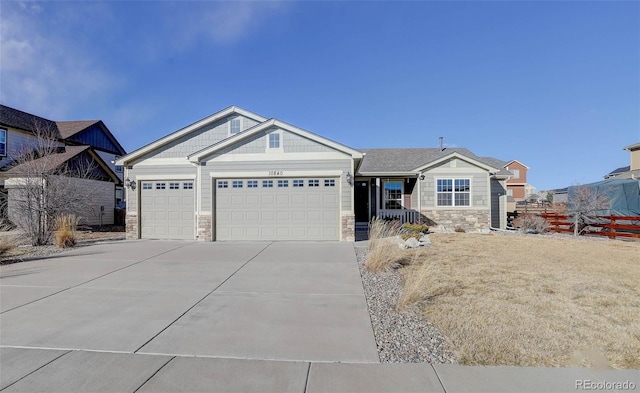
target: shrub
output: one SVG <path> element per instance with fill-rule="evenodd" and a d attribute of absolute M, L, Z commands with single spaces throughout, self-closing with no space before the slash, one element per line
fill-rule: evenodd
<path fill-rule="evenodd" d="M 56 233 L 55 231 L 56 245 L 60 248 L 66 248 L 75 246 L 76 242 L 76 228 L 79 222 L 79 218 L 72 214 L 68 215 L 64 215 L 56 217 L 55 223 Z"/>
<path fill-rule="evenodd" d="M 547 231 L 549 226 L 548 222 L 543 218 L 539 216 L 532 214 L 527 214 L 520 216 L 514 221 L 514 225 L 519 228 L 524 232 L 531 233 L 543 233 Z"/>
<path fill-rule="evenodd" d="M 406 231 L 410 232 L 427 233 L 429 229 L 429 227 L 425 224 L 413 223 L 406 223 L 402 226 Z"/>

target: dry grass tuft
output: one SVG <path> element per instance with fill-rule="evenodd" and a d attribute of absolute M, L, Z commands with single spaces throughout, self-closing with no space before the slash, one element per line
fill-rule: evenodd
<path fill-rule="evenodd" d="M 459 234 L 431 234 L 432 247 L 424 251 L 417 262 L 403 271 L 405 287 L 398 308 L 420 300 L 425 314 L 451 341 L 461 363 L 471 365 L 566 366 L 608 366 L 618 368 L 640 368 L 640 262 L 640 243 L 616 241 L 591 241 L 542 237 Z"/>
<path fill-rule="evenodd" d="M 540 216 L 533 214 L 526 214 L 519 217 L 514 220 L 514 225 L 518 228 L 525 232 L 538 233 L 543 233 L 547 232 L 549 228 L 549 224 L 545 219 Z"/>
<path fill-rule="evenodd" d="M 0 221 L 0 256 L 4 255 L 16 247 L 16 236 L 5 233 L 12 229 L 11 225 L 10 225 L 4 221 Z"/>
<path fill-rule="evenodd" d="M 375 218 L 370 222 L 369 235 L 369 249 L 365 266 L 369 270 L 375 272 L 385 270 L 397 264 L 406 264 L 412 253 L 399 249 L 397 238 L 401 232 L 401 227 L 397 222 L 381 220 Z"/>
<path fill-rule="evenodd" d="M 79 222 L 79 218 L 72 214 L 70 215 L 64 215 L 56 217 L 55 225 L 56 229 L 55 235 L 56 239 L 56 243 L 57 247 L 62 248 L 67 248 L 75 246 L 77 238 L 76 228 Z"/>

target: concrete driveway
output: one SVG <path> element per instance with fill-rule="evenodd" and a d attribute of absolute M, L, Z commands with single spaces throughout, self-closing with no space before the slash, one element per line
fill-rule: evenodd
<path fill-rule="evenodd" d="M 74 349 L 145 354 L 177 355 L 297 361 L 378 362 L 376 347 L 352 243 L 210 243 L 155 241 L 131 241 L 89 246 L 43 260 L 3 266 L 0 271 L 0 342 L 3 347 L 45 348 L 68 350 Z"/>
<path fill-rule="evenodd" d="M 132 241 L 89 246 L 43 260 L 0 267 L 0 391 L 5 392 L 320 392 L 508 392 L 575 391 L 579 383 L 610 381 L 632 383 L 640 387 L 640 374 L 635 370 L 554 369 L 503 367 L 490 368 L 423 364 L 379 364 L 352 243 L 208 243 L 153 241 Z"/>

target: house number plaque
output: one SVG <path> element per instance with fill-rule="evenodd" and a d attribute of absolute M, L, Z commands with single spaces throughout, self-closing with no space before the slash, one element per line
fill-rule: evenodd
<path fill-rule="evenodd" d="M 283 175 L 283 171 L 281 170 L 270 170 L 269 172 L 269 176 L 281 176 Z"/>

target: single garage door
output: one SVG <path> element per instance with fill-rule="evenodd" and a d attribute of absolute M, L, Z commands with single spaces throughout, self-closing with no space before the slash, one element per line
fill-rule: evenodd
<path fill-rule="evenodd" d="M 214 193 L 216 204 L 215 226 L 216 240 L 339 240 L 339 201 L 338 178 L 277 178 L 273 179 L 216 179 Z"/>
<path fill-rule="evenodd" d="M 194 240 L 194 180 L 163 180 L 161 181 L 143 181 L 141 187 L 141 230 L 142 238 L 151 239 L 177 239 Z"/>

